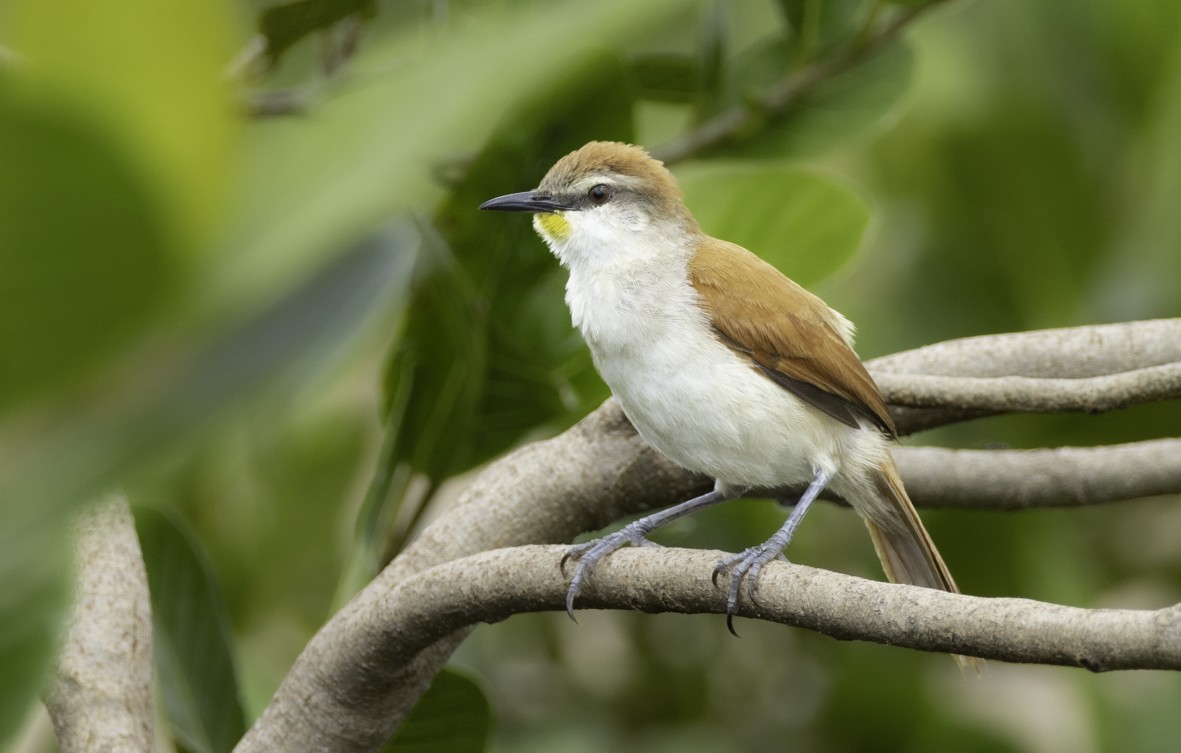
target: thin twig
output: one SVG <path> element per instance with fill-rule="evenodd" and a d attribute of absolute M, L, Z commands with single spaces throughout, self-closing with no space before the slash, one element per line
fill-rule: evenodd
<path fill-rule="evenodd" d="M 904 27 L 942 0 L 935 1 L 900 11 L 893 18 L 870 31 L 858 43 L 842 48 L 835 54 L 785 76 L 770 86 L 755 103 L 745 102 L 734 106 L 710 118 L 694 129 L 671 141 L 652 150 L 653 156 L 670 165 L 734 139 L 750 130 L 751 123 L 757 120 L 773 121 L 781 117 L 805 95 L 817 85 L 841 74 L 873 56 L 891 42 Z"/>

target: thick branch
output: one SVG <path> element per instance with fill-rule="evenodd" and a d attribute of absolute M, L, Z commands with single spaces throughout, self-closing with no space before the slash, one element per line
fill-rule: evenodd
<path fill-rule="evenodd" d="M 1181 669 L 1181 606 L 1154 611 L 1079 609 L 1021 599 L 989 599 L 877 582 L 782 562 L 772 562 L 763 570 L 757 607 L 743 599 L 738 613 L 810 629 L 841 639 L 859 639 L 919 649 L 1011 661 L 1080 666 L 1096 672 L 1120 669 Z M 558 565 L 565 546 L 526 546 L 480 553 L 445 563 L 397 582 L 384 579 L 368 588 L 366 618 L 381 641 L 379 657 L 371 644 L 351 642 L 337 634 L 338 647 L 318 669 L 323 678 L 350 678 L 364 690 L 378 660 L 396 666 L 411 666 L 476 623 L 500 621 L 515 613 L 563 609 L 567 582 Z M 696 550 L 643 548 L 620 551 L 600 564 L 579 603 L 584 607 L 701 613 L 724 613 L 725 595 L 711 584 L 710 572 L 722 553 Z M 298 742 L 308 749 L 325 751 L 374 750 L 380 743 L 324 734 L 313 728 Z M 303 696 L 304 712 L 335 727 L 342 721 L 321 717 L 329 703 L 316 695 Z M 279 728 L 269 730 L 271 746 L 288 745 L 297 740 Z M 376 712 L 376 708 L 343 708 L 350 722 Z M 258 730 L 238 750 L 261 750 Z"/>
<path fill-rule="evenodd" d="M 1107 375 L 1081 378 L 1038 378 L 1021 376 L 983 377 L 880 373 L 876 380 L 891 405 L 914 408 L 946 408 L 993 413 L 1012 412 L 1055 412 L 1072 411 L 1101 412 L 1147 402 L 1181 397 L 1181 361 Z"/>
<path fill-rule="evenodd" d="M 1043 396 L 1053 388 L 1036 386 L 1041 382 L 1016 380 L 1062 380 L 1059 385 L 1075 391 L 1075 410 L 1089 409 L 1077 395 L 1088 390 L 1115 394 L 1146 374 L 1156 376 L 1138 385 L 1143 394 L 1127 392 L 1120 398 L 1125 405 L 1177 395 L 1168 380 L 1176 380 L 1175 371 L 1181 363 L 1181 318 L 1065 328 L 954 339 L 866 362 L 890 406 L 901 433 L 908 434 L 946 424 L 1013 410 L 1044 410 L 1056 398 Z M 1020 383 L 1042 393 L 1041 408 L 1022 408 L 1038 401 L 1010 393 L 1006 403 L 1005 392 Z M 1166 366 L 1164 375 L 1147 370 L 1138 377 L 1123 377 L 1125 373 L 1149 369 Z M 938 409 L 904 407 L 917 401 L 916 394 Z M 1082 382 L 1091 378 L 1118 375 L 1111 381 Z M 933 377 L 961 377 L 944 382 Z M 1078 380 L 1081 385 L 1070 385 L 1068 380 Z M 985 382 L 992 377 L 1003 381 Z"/>
<path fill-rule="evenodd" d="M 75 609 L 62 651 L 55 686 L 46 701 L 62 753 L 145 753 L 152 750 L 152 629 L 147 578 L 131 514 L 124 497 L 113 497 L 102 502 L 82 518 L 77 527 L 76 560 L 78 577 Z"/>
<path fill-rule="evenodd" d="M 237 753 L 301 749 L 325 751 L 375 751 L 389 737 L 467 632 L 432 632 L 443 637 L 410 659 L 394 641 L 407 637 L 394 635 L 381 615 L 398 605 L 389 598 L 393 587 L 436 565 L 486 550 L 540 542 L 562 542 L 633 512 L 680 501 L 707 488 L 709 481 L 684 472 L 646 447 L 612 399 L 560 436 L 520 448 L 488 468 L 450 511 L 427 527 L 408 549 L 323 627 L 300 656 L 270 704 L 236 749 Z M 415 632 L 430 628 L 417 624 Z"/>
<path fill-rule="evenodd" d="M 954 653 L 1007 661 L 1079 666 L 1095 672 L 1122 669 L 1181 669 L 1181 605 L 1154 611 L 1075 608 L 1023 599 L 974 597 L 880 582 L 778 561 L 763 569 L 756 607 L 743 598 L 738 613 L 809 629 L 840 639 L 864 640 L 928 651 Z M 567 581 L 558 568 L 564 546 L 528 546 L 487 552 L 440 565 L 391 587 L 370 617 L 383 625 L 388 659 L 405 663 L 436 639 L 474 623 L 499 621 L 515 613 L 563 609 Z M 725 594 L 711 583 L 710 574 L 722 552 L 666 548 L 623 549 L 598 566 L 580 603 L 583 607 L 638 610 L 647 612 L 724 613 Z M 342 674 L 365 670 L 363 651 L 338 657 L 346 664 L 331 671 Z"/>
<path fill-rule="evenodd" d="M 1161 364 L 1181 362 L 1181 317 L 986 335 L 953 339 L 873 359 L 866 363 L 875 375 L 886 372 L 936 375 L 989 377 L 1008 376 L 1079 378 L 1112 374 Z"/>
<path fill-rule="evenodd" d="M 1030 450 L 962 450 L 932 447 L 904 447 L 895 449 L 894 456 L 910 496 L 919 506 L 964 507 L 1002 509 L 1084 505 L 1160 495 L 1181 493 L 1181 439 L 1172 438 L 1101 447 L 1070 447 Z"/>
<path fill-rule="evenodd" d="M 478 617 L 469 611 L 457 619 L 442 611 L 425 612 L 407 623 L 391 617 L 406 592 L 394 591 L 428 569 L 484 550 L 543 542 L 565 542 L 583 531 L 598 529 L 623 516 L 679 502 L 709 487 L 709 480 L 687 473 L 659 457 L 639 439 L 613 399 L 559 437 L 522 448 L 490 466 L 451 509 L 428 527 L 409 549 L 324 627 L 300 657 L 270 705 L 236 750 L 263 751 L 302 748 L 330 751 L 373 751 L 389 736 L 467 632 L 454 628 Z M 1089 376 L 1181 360 L 1181 319 L 986 337 L 940 344 L 873 362 L 880 373 L 916 370 L 924 364 L 936 375 Z M 969 610 L 989 606 L 982 620 L 993 622 L 968 644 L 955 634 L 934 639 L 929 648 L 1025 661 L 1044 661 L 1109 668 L 1149 661 L 1142 652 L 1134 661 L 1102 654 L 1096 625 L 1105 625 L 1105 612 L 1085 613 L 1054 611 L 1045 619 L 1067 626 L 1066 638 L 1035 651 L 1027 646 L 1007 647 L 988 635 L 1013 636 L 994 615 L 1016 618 L 1020 602 L 973 600 Z M 896 616 L 894 600 L 912 599 L 916 588 L 904 591 L 858 592 L 857 600 L 891 594 L 878 611 L 884 636 Z M 447 580 L 447 588 L 435 587 L 433 601 L 456 600 L 463 604 L 484 599 L 461 580 Z M 797 623 L 850 638 L 836 619 L 813 611 L 817 624 Z M 1002 467 L 1011 457 L 999 454 L 994 479 L 1012 480 L 1019 471 Z M 493 569 L 506 588 L 518 588 L 515 571 Z M 607 594 L 610 570 L 606 566 L 595 578 Z M 690 570 L 684 559 L 669 570 L 683 579 Z M 770 609 L 778 587 L 767 587 L 763 600 Z M 647 576 L 639 576 L 625 588 L 644 589 Z M 534 609 L 552 608 L 560 602 L 537 599 Z M 606 595 L 588 594 L 585 604 L 593 605 Z M 671 600 L 651 608 L 674 608 L 682 602 Z M 1119 498 L 1089 489 L 1092 498 Z M 709 560 L 701 572 L 708 576 L 713 555 L 700 555 Z M 1092 645 L 1096 652 L 1076 651 L 1074 646 Z M 924 483 L 913 480 L 916 497 Z M 1011 612 L 991 612 L 997 604 Z M 1086 624 L 1090 634 L 1075 634 Z M 940 600 L 939 611 L 950 607 Z"/>

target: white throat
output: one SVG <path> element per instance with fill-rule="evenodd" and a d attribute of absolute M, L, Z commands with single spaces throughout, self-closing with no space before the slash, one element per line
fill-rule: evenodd
<path fill-rule="evenodd" d="M 572 212 L 565 214 L 569 231 L 558 237 L 538 228 L 551 250 L 570 274 L 566 288 L 566 299 L 574 325 L 579 328 L 602 370 L 601 356 L 609 356 L 608 351 L 631 348 L 670 335 L 669 327 L 681 332 L 686 327 L 708 327 L 689 279 L 688 264 L 693 251 L 693 239 L 671 223 L 658 224 L 647 221 L 647 217 L 632 217 L 627 230 L 623 232 L 616 223 L 602 221 L 589 213 Z"/>

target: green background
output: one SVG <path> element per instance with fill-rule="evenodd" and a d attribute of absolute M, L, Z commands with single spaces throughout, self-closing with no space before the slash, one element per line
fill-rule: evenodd
<path fill-rule="evenodd" d="M 606 396 L 562 304 L 563 274 L 523 218 L 475 211 L 485 198 L 533 187 L 556 157 L 594 137 L 661 147 L 723 108 L 754 100 L 779 76 L 858 45 L 866 22 L 917 4 L 829 0 L 710 2 L 308 2 L 272 7 L 244 0 L 177 5 L 121 0 L 12 0 L 0 15 L 0 257 L 0 743 L 26 752 L 56 749 L 34 702 L 45 681 L 68 595 L 67 522 L 80 503 L 120 486 L 134 502 L 154 579 L 168 735 L 190 750 L 223 750 L 261 709 L 304 644 L 338 604 L 490 459 L 570 425 Z M 864 359 L 953 337 L 1181 315 L 1181 6 L 1173 0 L 948 0 L 910 24 L 899 43 L 813 90 L 782 118 L 753 118 L 738 138 L 672 166 L 704 227 L 759 252 L 857 323 Z M 581 751 L 1160 751 L 1176 745 L 1181 677 L 1144 671 L 1095 676 L 1079 670 L 990 664 L 981 677 L 963 676 L 949 659 L 742 620 L 735 641 L 719 617 L 582 612 L 577 626 L 561 614 L 525 615 L 478 629 L 461 648 L 435 699 L 463 721 L 424 715 L 399 743 L 410 750 Z M 1092 607 L 1158 608 L 1181 600 L 1181 500 L 1171 497 L 1094 507 L 1010 513 L 927 510 L 923 516 L 963 590 Z M 1181 411 L 1175 401 L 1098 416 L 999 416 L 905 440 L 972 448 L 1104 444 L 1177 434 Z M 821 504 L 791 545 L 793 561 L 878 579 L 881 573 L 862 525 L 849 511 Z M 783 518 L 774 504 L 757 502 L 703 513 L 662 533 L 663 543 L 735 550 L 764 539 Z M 358 53 L 331 77 L 319 71 L 325 21 L 353 13 L 363 20 Z M 228 77 L 225 68 L 261 27 L 279 57 Z M 296 92 L 303 113 L 249 118 L 248 105 Z M 195 604 L 204 621 L 182 619 Z"/>

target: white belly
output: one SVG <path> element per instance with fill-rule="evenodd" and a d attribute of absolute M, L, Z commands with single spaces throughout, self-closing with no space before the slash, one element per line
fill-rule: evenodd
<path fill-rule="evenodd" d="M 679 336 L 627 351 L 591 346 L 599 371 L 642 436 L 659 451 L 686 468 L 708 475 L 731 486 L 772 488 L 809 482 L 818 466 L 835 472 L 839 466 L 841 438 L 849 433 L 844 426 L 804 405 L 799 399 L 777 386 L 706 332 L 699 337 Z"/>
<path fill-rule="evenodd" d="M 850 465 L 876 461 L 886 446 L 879 432 L 852 429 L 815 410 L 773 382 L 716 338 L 683 267 L 664 257 L 644 266 L 635 260 L 645 250 L 638 245 L 628 250 L 631 265 L 604 269 L 592 249 L 581 250 L 576 259 L 596 259 L 597 263 L 572 263 L 566 298 L 573 318 L 590 348 L 599 372 L 641 435 L 653 447 L 685 468 L 705 474 L 736 490 L 755 488 L 771 489 L 808 483 L 819 468 L 835 475 Z"/>

